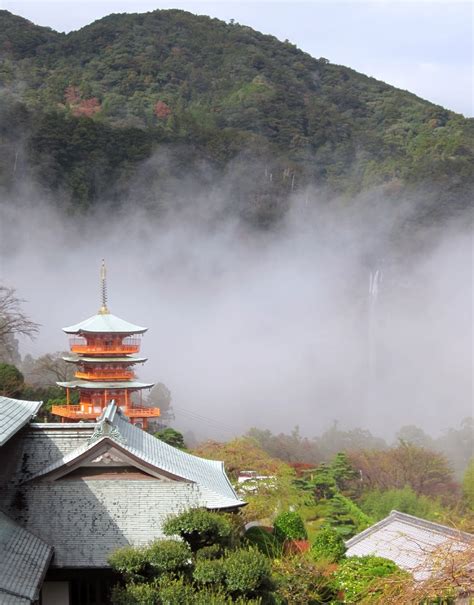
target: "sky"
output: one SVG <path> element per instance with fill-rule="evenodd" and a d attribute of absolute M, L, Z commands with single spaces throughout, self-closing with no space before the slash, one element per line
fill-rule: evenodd
<path fill-rule="evenodd" d="M 283 40 L 287 39 L 316 58 L 325 57 L 333 63 L 349 66 L 358 71 L 377 78 L 469 117 L 474 115 L 473 46 L 473 21 L 474 3 L 467 1 L 459 2 L 448 0 L 429 1 L 403 0 L 379 0 L 371 2 L 352 0 L 341 2 L 326 0 L 301 1 L 275 0 L 240 2 L 223 0 L 211 2 L 175 0 L 171 3 L 160 0 L 0 0 L 1 7 L 41 25 L 65 32 L 77 29 L 111 13 L 130 12 L 145 12 L 157 9 L 177 8 L 227 21 L 232 20 Z"/>

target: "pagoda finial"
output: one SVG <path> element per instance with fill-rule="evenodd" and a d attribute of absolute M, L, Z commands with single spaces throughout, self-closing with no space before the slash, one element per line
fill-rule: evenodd
<path fill-rule="evenodd" d="M 101 287 L 102 301 L 102 305 L 99 310 L 99 314 L 110 314 L 107 305 L 107 293 L 106 272 L 106 268 L 105 261 L 103 258 L 100 273 Z"/>

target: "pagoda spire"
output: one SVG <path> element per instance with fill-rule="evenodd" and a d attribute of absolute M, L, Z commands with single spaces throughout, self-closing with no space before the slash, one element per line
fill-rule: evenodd
<path fill-rule="evenodd" d="M 98 313 L 103 315 L 106 314 L 110 314 L 109 310 L 107 306 L 107 291 L 106 272 L 106 268 L 105 261 L 106 260 L 102 259 L 102 263 L 100 273 L 101 288 L 102 304 L 98 312 Z"/>

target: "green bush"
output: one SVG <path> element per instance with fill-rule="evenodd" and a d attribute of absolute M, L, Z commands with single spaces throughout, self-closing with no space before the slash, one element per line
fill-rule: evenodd
<path fill-rule="evenodd" d="M 224 579 L 225 574 L 224 563 L 223 559 L 214 559 L 210 560 L 202 559 L 197 561 L 193 574 L 193 578 L 200 584 L 206 585 L 207 584 L 220 584 Z"/>
<path fill-rule="evenodd" d="M 123 588 L 117 586 L 112 590 L 111 601 L 114 605 L 155 605 L 160 602 L 159 599 L 159 592 L 157 588 L 149 584 L 130 584 Z"/>
<path fill-rule="evenodd" d="M 270 558 L 280 557 L 282 554 L 282 546 L 281 541 L 276 538 L 274 534 L 260 527 L 256 526 L 248 529 L 245 534 L 244 538 L 249 545 L 254 546 L 262 553 Z"/>
<path fill-rule="evenodd" d="M 223 550 L 221 546 L 217 544 L 214 544 L 209 546 L 205 546 L 200 549 L 195 553 L 195 557 L 196 561 L 201 560 L 211 560 L 220 558 L 223 554 Z"/>
<path fill-rule="evenodd" d="M 340 533 L 337 530 L 327 527 L 320 530 L 316 536 L 311 547 L 311 554 L 314 559 L 319 560 L 325 560 L 329 562 L 336 562 L 343 558 L 346 551 L 346 547 L 343 539 Z"/>
<path fill-rule="evenodd" d="M 181 514 L 170 518 L 163 524 L 163 533 L 168 536 L 179 535 L 190 545 L 192 551 L 195 552 L 205 546 L 209 546 L 215 544 L 227 544 L 230 540 L 232 532 L 232 525 L 228 519 L 221 514 L 208 511 L 205 509 L 191 509 Z"/>
<path fill-rule="evenodd" d="M 185 543 L 180 541 L 169 539 L 171 540 L 157 540 L 150 545 L 145 551 L 145 555 L 150 566 L 157 575 L 165 573 L 177 573 L 185 571 L 189 569 L 192 563 L 190 547 Z"/>
<path fill-rule="evenodd" d="M 358 557 L 354 556 L 343 560 L 334 574 L 334 582 L 335 588 L 343 593 L 343 598 L 342 603 L 352 603 L 361 601 L 375 595 L 377 591 L 373 587 L 378 584 L 377 580 L 382 577 L 397 573 L 402 573 L 395 563 L 385 558 L 373 556 L 368 556 Z"/>
<path fill-rule="evenodd" d="M 433 520 L 437 520 L 442 511 L 442 507 L 438 503 L 423 495 L 418 495 L 410 486 L 406 486 L 402 489 L 374 490 L 367 493 L 360 499 L 360 507 L 364 512 L 378 521 L 390 514 L 391 510 L 396 510 L 423 518 Z"/>
<path fill-rule="evenodd" d="M 244 595 L 258 591 L 270 585 L 271 572 L 270 563 L 267 557 L 255 549 L 247 549 L 249 550 L 240 549 L 229 553 L 224 560 L 225 582 L 228 592 Z"/>
<path fill-rule="evenodd" d="M 140 581 L 144 580 L 146 573 L 147 560 L 145 550 L 146 549 L 129 546 L 128 546 L 115 550 L 108 558 L 108 562 L 114 570 L 123 575 L 126 581 Z"/>
<path fill-rule="evenodd" d="M 284 557 L 273 562 L 273 569 L 277 592 L 278 597 L 283 600 L 276 601 L 279 603 L 295 605 L 318 605 L 322 603 L 336 603 L 331 599 L 335 596 L 336 592 L 332 584 L 330 574 L 327 569 L 305 557 Z"/>
<path fill-rule="evenodd" d="M 296 540 L 302 540 L 307 538 L 307 533 L 301 516 L 297 512 L 287 511 L 279 514 L 274 521 L 274 533 L 277 538 L 283 540 L 287 539 Z"/>

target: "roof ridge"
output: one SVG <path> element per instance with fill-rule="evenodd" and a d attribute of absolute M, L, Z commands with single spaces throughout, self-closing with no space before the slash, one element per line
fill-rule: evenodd
<path fill-rule="evenodd" d="M 396 510 L 392 510 L 389 517 L 393 519 L 399 519 L 415 526 L 422 527 L 444 534 L 448 534 L 454 537 L 465 537 L 469 542 L 474 540 L 474 534 L 467 532 L 439 523 L 418 517 L 415 516 L 408 513 L 404 513 Z"/>

